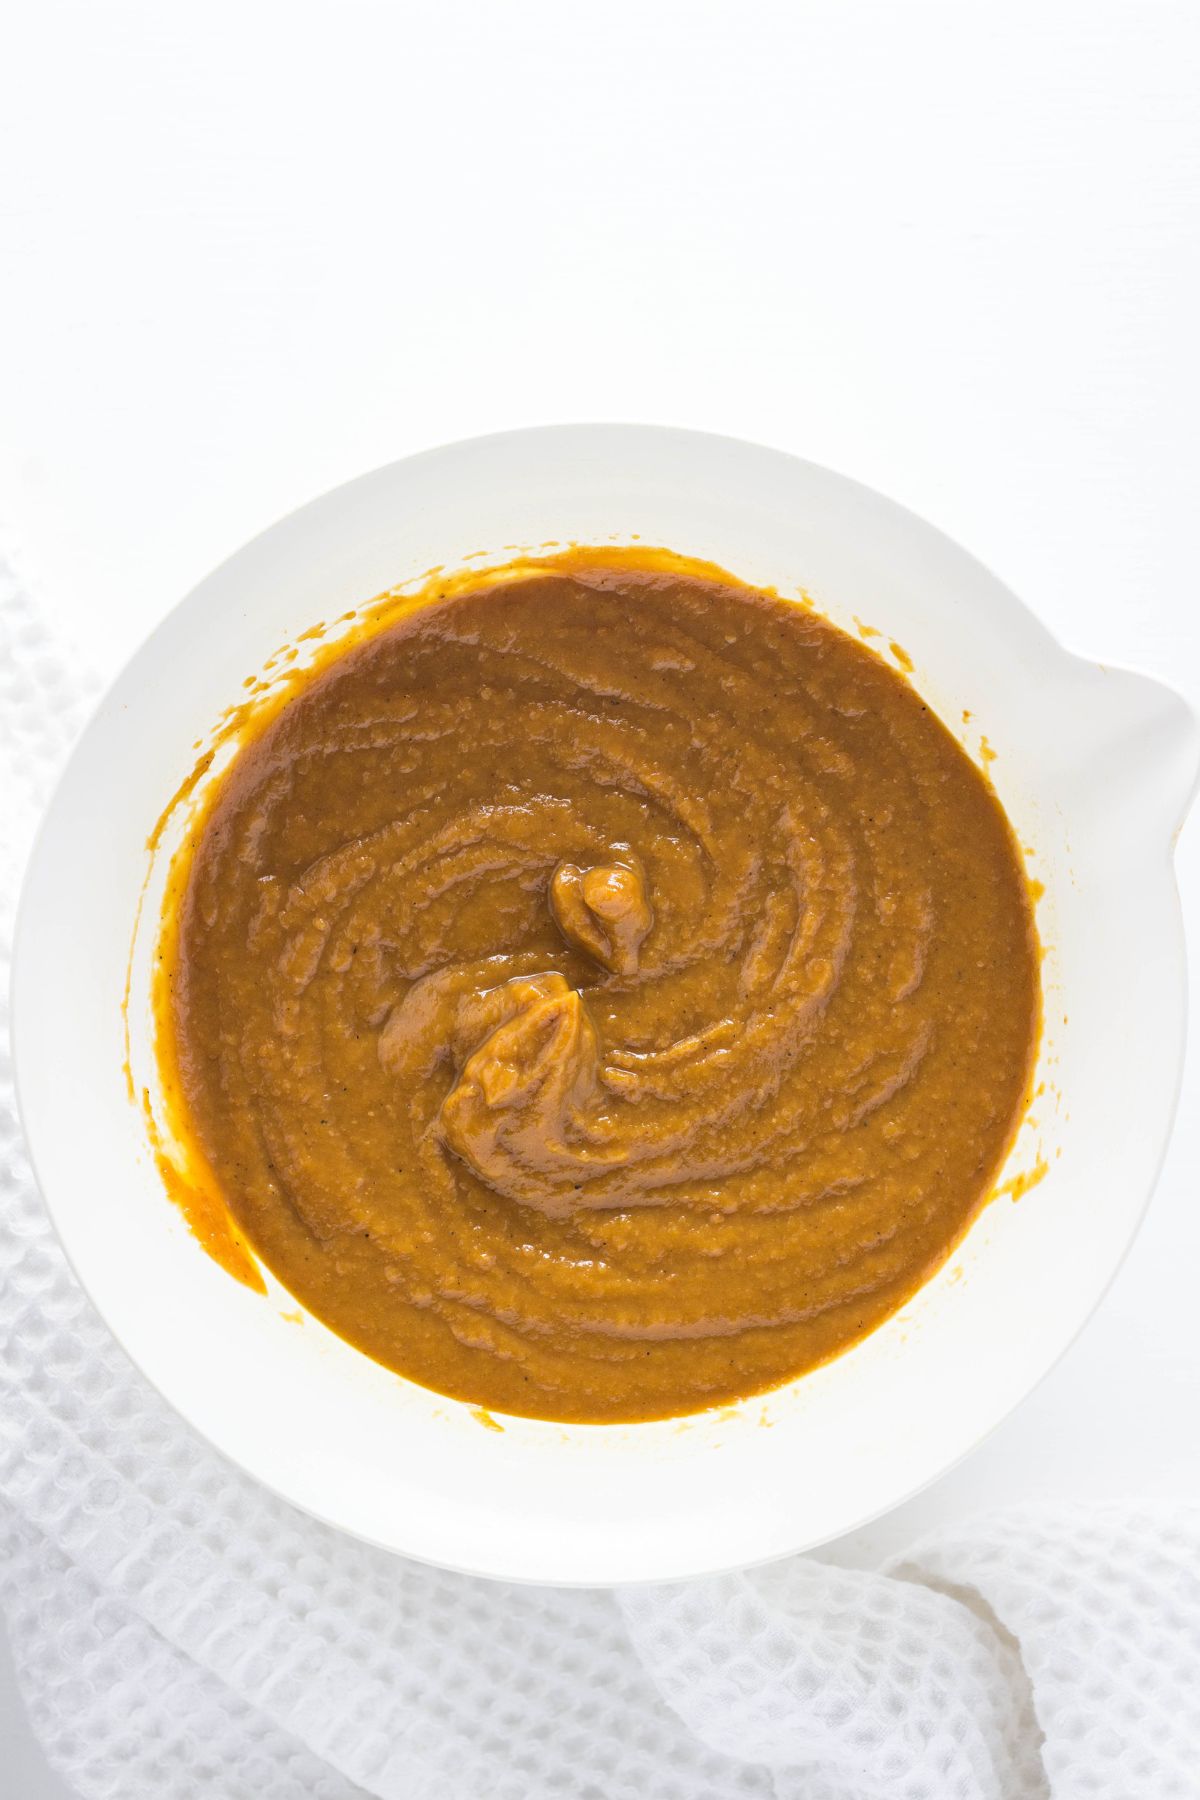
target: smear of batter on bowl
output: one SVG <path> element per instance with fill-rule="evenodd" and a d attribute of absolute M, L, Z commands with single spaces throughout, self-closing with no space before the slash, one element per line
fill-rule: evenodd
<path fill-rule="evenodd" d="M 489 1410 L 571 1421 L 635 1420 L 685 1413 L 771 1388 L 841 1352 L 895 1311 L 948 1255 L 991 1190 L 1022 1116 L 1039 1032 L 1039 952 L 1021 854 L 991 785 L 902 674 L 815 611 L 666 553 L 591 551 L 461 580 L 329 654 L 244 740 L 184 847 L 163 936 L 157 1024 L 175 1135 L 212 1179 L 254 1251 L 305 1306 L 355 1345 L 406 1377 Z"/>

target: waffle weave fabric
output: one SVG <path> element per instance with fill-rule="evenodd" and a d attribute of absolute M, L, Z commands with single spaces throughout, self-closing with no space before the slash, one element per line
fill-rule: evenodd
<path fill-rule="evenodd" d="M 125 1358 L 70 1274 L 28 1170 L 15 1115 L 5 1016 L 0 1101 L 0 1593 L 24 1697 L 50 1758 L 84 1800 L 735 1800 L 1196 1800 L 1200 1793 L 1200 1506 L 1027 1507 L 941 1530 L 880 1571 L 848 1571 L 809 1557 L 715 1580 L 610 1593 L 514 1588 L 440 1572 L 365 1547 L 301 1515 L 239 1475 L 177 1418 Z M 13 566 L 0 558 L 0 947 L 5 1008 L 15 890 L 37 819 L 93 690 Z M 0 1800 L 25 1800 L 7 1791 L 0 1745 Z"/>

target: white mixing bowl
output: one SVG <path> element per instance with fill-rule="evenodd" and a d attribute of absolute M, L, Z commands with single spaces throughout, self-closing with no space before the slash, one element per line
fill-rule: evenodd
<path fill-rule="evenodd" d="M 76 748 L 38 840 L 23 893 L 13 982 L 19 1099 L 37 1175 L 72 1265 L 117 1338 L 176 1409 L 233 1461 L 298 1506 L 361 1537 L 432 1562 L 507 1578 L 595 1584 L 696 1575 L 813 1546 L 895 1505 L 974 1447 L 1050 1368 L 1096 1306 L 1135 1234 L 1163 1153 L 1177 1094 L 1184 1032 L 1184 959 L 1170 855 L 1200 756 L 1196 722 L 1181 698 L 1155 682 L 1070 656 L 992 575 L 926 523 L 851 481 L 782 454 L 727 439 L 642 426 L 548 427 L 472 441 L 409 459 L 352 482 L 272 527 L 211 575 L 164 620 L 111 688 Z M 1038 1186 L 994 1198 L 942 1272 L 880 1330 L 829 1365 L 765 1397 L 685 1420 L 582 1428 L 507 1418 L 490 1430 L 470 1408 L 406 1382 L 341 1342 L 272 1282 L 267 1298 L 239 1286 L 203 1253 L 167 1198 L 125 1083 L 122 1000 L 150 830 L 222 712 L 281 644 L 435 565 L 510 559 L 513 546 L 635 540 L 716 561 L 747 581 L 807 593 L 849 631 L 862 619 L 906 647 L 918 687 L 975 755 L 985 737 L 997 756 L 989 770 L 1040 881 L 1046 1012 L 1037 1098 L 1001 1181 L 1047 1168 Z M 146 975 L 163 858 L 157 858 L 134 963 L 130 1015 L 134 1072 L 153 1085 Z"/>

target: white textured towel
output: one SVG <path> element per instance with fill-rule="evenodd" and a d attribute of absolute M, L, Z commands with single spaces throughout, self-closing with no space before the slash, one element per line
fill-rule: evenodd
<path fill-rule="evenodd" d="M 718 1580 L 610 1594 L 512 1588 L 441 1573 L 363 1547 L 305 1518 L 237 1474 L 178 1420 L 128 1363 L 74 1282 L 50 1230 L 19 1144 L 7 1056 L 0 1070 L 0 1519 L 4 1606 L 29 1710 L 52 1759 L 87 1800 L 619 1800 L 1180 1800 L 1200 1797 L 1200 1507 L 1129 1506 L 1021 1509 L 937 1533 L 880 1572 L 847 1572 L 808 1558 Z M 9 566 L 0 563 L 0 941 L 7 966 L 17 875 L 50 783 L 80 722 L 87 689 Z M 0 1800 L 25 1800 L 7 1790 L 0 1745 Z"/>

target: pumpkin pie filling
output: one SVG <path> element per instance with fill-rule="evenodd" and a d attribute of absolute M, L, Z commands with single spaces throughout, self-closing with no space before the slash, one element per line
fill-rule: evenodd
<path fill-rule="evenodd" d="M 434 598 L 332 657 L 246 742 L 219 781 L 191 846 L 163 946 L 158 1048 L 176 1104 L 173 1119 L 260 1258 L 316 1316 L 380 1362 L 425 1386 L 495 1410 L 570 1421 L 636 1420 L 682 1413 L 779 1385 L 851 1345 L 907 1300 L 952 1249 L 991 1190 L 1025 1106 L 1039 1023 L 1038 947 L 1021 855 L 992 787 L 902 674 L 808 607 L 710 575 L 590 555 Z"/>

